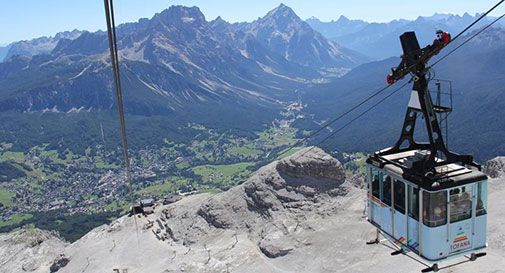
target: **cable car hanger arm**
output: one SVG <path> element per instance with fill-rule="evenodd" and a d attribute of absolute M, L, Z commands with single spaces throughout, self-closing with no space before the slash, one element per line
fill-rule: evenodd
<path fill-rule="evenodd" d="M 379 162 L 386 164 L 392 163 L 387 161 L 383 156 L 407 151 L 418 150 L 428 151 L 425 157 L 413 164 L 411 168 L 405 169 L 406 173 L 426 176 L 427 174 L 432 175 L 436 174 L 436 167 L 452 163 L 459 163 L 472 166 L 480 169 L 480 165 L 474 162 L 472 156 L 468 155 L 459 155 L 448 150 L 444 142 L 439 124 L 434 108 L 431 96 L 428 90 L 428 81 L 426 78 L 426 62 L 432 57 L 440 52 L 450 41 L 450 35 L 441 31 L 437 31 L 438 37 L 431 45 L 421 48 L 414 32 L 406 32 L 400 36 L 403 51 L 402 60 L 397 69 L 393 70 L 392 74 L 388 75 L 388 80 L 395 82 L 408 74 L 412 74 L 414 79 L 411 101 L 416 103 L 409 104 L 400 137 L 394 146 L 376 153 L 374 158 Z M 414 135 L 416 122 L 418 114 L 422 114 L 424 118 L 429 141 L 428 143 L 419 143 L 414 140 Z M 436 158 L 440 153 L 444 158 Z"/>

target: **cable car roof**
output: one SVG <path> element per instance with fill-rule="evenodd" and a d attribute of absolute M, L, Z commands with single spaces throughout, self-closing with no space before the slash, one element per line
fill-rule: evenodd
<path fill-rule="evenodd" d="M 418 174 L 406 171 L 411 168 L 412 160 L 419 156 L 419 154 L 425 154 L 430 151 L 422 150 L 410 150 L 408 151 L 392 154 L 376 157 L 370 157 L 366 162 L 384 170 L 386 172 L 401 177 L 406 180 L 417 185 L 422 188 L 429 191 L 436 191 L 455 187 L 480 181 L 487 180 L 487 176 L 479 170 L 466 167 L 458 164 L 452 163 L 436 167 L 436 174 L 432 175 Z M 376 162 L 377 159 L 381 160 L 383 162 Z"/>

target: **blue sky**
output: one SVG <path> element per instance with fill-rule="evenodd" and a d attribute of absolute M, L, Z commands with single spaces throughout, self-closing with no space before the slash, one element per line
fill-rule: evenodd
<path fill-rule="evenodd" d="M 368 21 L 383 22 L 400 18 L 413 19 L 419 16 L 429 16 L 436 12 L 457 14 L 483 12 L 495 4 L 499 0 L 381 0 L 332 0 L 285 0 L 281 1 L 271 0 L 181 0 L 175 1 L 163 0 L 115 0 L 117 23 L 136 21 L 143 17 L 151 17 L 156 13 L 172 5 L 198 6 L 206 16 L 208 20 L 213 19 L 219 15 L 229 22 L 244 21 L 251 21 L 262 16 L 282 2 L 291 7 L 303 20 L 312 16 L 317 17 L 324 21 L 329 21 L 343 15 L 355 19 L 363 19 Z M 0 4 L 0 45 L 19 40 L 45 36 L 51 36 L 60 31 L 77 29 L 94 31 L 100 29 L 104 29 L 105 22 L 102 0 L 4 0 Z M 496 10 L 493 15 L 505 13 L 505 5 Z"/>

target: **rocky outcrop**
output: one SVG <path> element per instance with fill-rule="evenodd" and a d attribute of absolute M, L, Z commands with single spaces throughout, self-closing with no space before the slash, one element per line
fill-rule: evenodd
<path fill-rule="evenodd" d="M 25 228 L 0 237 L 0 272 L 41 272 L 39 273 L 55 272 L 59 269 L 64 266 L 65 262 L 60 255 L 68 244 L 61 239 L 55 234 L 51 232 L 35 229 Z"/>
<path fill-rule="evenodd" d="M 280 245 L 278 242 L 272 242 L 272 241 L 268 239 L 264 239 L 260 242 L 259 247 L 262 253 L 266 255 L 269 258 L 275 258 L 287 255 L 287 254 L 293 250 L 293 248 L 289 246 L 282 246 L 282 241 Z"/>
<path fill-rule="evenodd" d="M 305 149 L 291 156 L 261 168 L 241 186 L 216 196 L 201 206 L 197 212 L 212 226 L 218 228 L 240 228 L 253 226 L 261 218 L 272 218 L 277 214 L 281 214 L 290 209 L 309 209 L 318 202 L 318 199 L 334 195 L 336 189 L 340 187 L 345 180 L 345 175 L 341 163 L 327 154 L 323 150 L 314 147 Z"/>
<path fill-rule="evenodd" d="M 308 177 L 318 179 L 330 179 L 336 182 L 341 182 L 345 180 L 345 174 L 342 165 L 339 161 L 327 154 L 321 148 L 311 147 L 312 148 L 307 148 L 289 157 L 277 162 L 276 168 L 280 174 L 288 175 L 293 177 L 306 178 Z"/>
<path fill-rule="evenodd" d="M 70 261 L 70 259 L 64 256 L 66 255 L 62 254 L 60 256 L 55 259 L 53 263 L 50 267 L 50 272 L 52 273 L 57 272 L 62 268 L 66 266 Z"/>
<path fill-rule="evenodd" d="M 286 255 L 295 249 L 300 243 L 290 237 L 293 232 L 306 228 L 302 222 L 307 218 L 305 214 L 323 215 L 328 208 L 325 206 L 337 197 L 345 195 L 348 191 L 348 185 L 344 184 L 345 174 L 341 163 L 318 148 L 313 147 L 304 149 L 287 158 L 272 163 L 261 168 L 243 184 L 206 200 L 196 209 L 195 215 L 185 214 L 180 216 L 175 213 L 166 211 L 159 220 L 165 222 L 167 226 L 157 237 L 173 242 L 180 240 L 186 245 L 191 245 L 201 240 L 201 236 L 205 237 L 214 232 L 231 230 L 235 232 L 245 232 L 257 245 L 260 251 L 269 258 L 274 258 Z"/>
<path fill-rule="evenodd" d="M 491 177 L 494 178 L 500 177 L 505 175 L 505 157 L 497 157 L 493 159 L 488 161 L 487 161 L 483 169 L 484 172 Z"/>

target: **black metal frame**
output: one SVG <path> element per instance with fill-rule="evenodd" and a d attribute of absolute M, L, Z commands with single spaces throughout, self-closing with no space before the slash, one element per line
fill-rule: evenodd
<path fill-rule="evenodd" d="M 474 162 L 472 155 L 462 155 L 451 152 L 446 147 L 428 87 L 428 82 L 426 78 L 426 62 L 441 50 L 439 47 L 435 48 L 431 45 L 421 49 L 414 32 L 406 32 L 400 36 L 401 43 L 404 52 L 400 65 L 393 72 L 392 76 L 395 81 L 400 79 L 409 74 L 413 75 L 414 82 L 413 89 L 417 92 L 421 110 L 409 106 L 406 113 L 400 137 L 394 146 L 387 149 L 375 153 L 373 157 L 377 163 L 382 162 L 392 163 L 382 157 L 384 156 L 414 150 L 426 150 L 430 152 L 429 156 L 414 163 L 411 169 L 399 164 L 407 174 L 434 178 L 437 173 L 435 168 L 441 166 L 452 163 L 458 163 L 469 166 L 473 166 L 480 170 L 480 165 Z M 416 122 L 418 115 L 423 115 L 429 140 L 429 143 L 419 143 L 414 140 L 414 135 Z"/>

